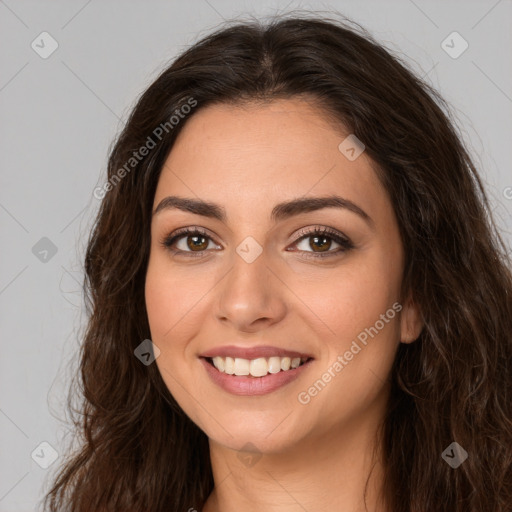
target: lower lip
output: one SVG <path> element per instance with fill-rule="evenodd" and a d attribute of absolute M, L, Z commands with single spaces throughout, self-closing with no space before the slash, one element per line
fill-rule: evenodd
<path fill-rule="evenodd" d="M 200 359 L 208 374 L 212 381 L 226 391 L 235 395 L 250 396 L 264 395 L 273 392 L 291 382 L 297 378 L 305 371 L 312 361 L 311 359 L 297 368 L 279 372 L 274 374 L 268 374 L 263 377 L 253 377 L 229 375 L 218 370 L 204 358 Z"/>

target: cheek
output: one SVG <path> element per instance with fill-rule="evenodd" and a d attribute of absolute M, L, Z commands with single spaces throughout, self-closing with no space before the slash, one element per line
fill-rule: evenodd
<path fill-rule="evenodd" d="M 186 363 L 186 357 L 193 357 L 187 350 L 189 340 L 193 339 L 201 324 L 194 320 L 199 298 L 205 293 L 197 288 L 198 281 L 191 282 L 185 273 L 170 271 L 169 264 L 165 257 L 158 255 L 150 259 L 146 275 L 145 290 L 145 299 L 152 342 L 160 349 L 160 354 L 155 362 L 166 386 L 171 394 L 189 416 L 196 420 L 192 401 L 190 395 L 186 390 L 191 388 L 190 381 L 190 373 Z"/>
<path fill-rule="evenodd" d="M 318 316 L 320 320 L 311 316 L 309 321 L 316 323 L 315 331 L 326 333 L 321 339 L 323 351 L 321 363 L 317 369 L 301 390 L 301 399 L 311 401 L 307 409 L 313 422 L 322 423 L 327 430 L 339 422 L 363 415 L 377 403 L 382 404 L 387 381 L 395 358 L 399 340 L 399 314 L 400 306 L 397 302 L 398 296 L 388 282 L 380 283 L 373 279 L 373 275 L 367 273 L 350 276 L 344 276 L 335 292 L 320 294 L 320 290 L 316 290 L 316 305 L 310 309 L 319 312 Z M 329 327 L 328 332 L 324 325 Z"/>
<path fill-rule="evenodd" d="M 211 270 L 208 277 L 197 265 L 194 269 L 179 266 L 169 261 L 169 256 L 157 251 L 150 258 L 146 275 L 145 290 L 145 300 L 152 341 L 160 350 L 160 356 L 155 360 L 163 379 L 172 395 L 188 411 L 190 396 L 185 390 L 193 389 L 193 379 L 190 369 L 199 365 L 193 341 L 200 337 L 205 318 L 208 313 L 208 292 L 214 286 Z"/>
<path fill-rule="evenodd" d="M 175 289 L 162 273 L 158 272 L 158 267 L 149 265 L 147 274 L 145 288 L 145 298 L 148 317 L 152 338 L 155 343 L 162 340 L 166 333 L 173 325 L 173 319 L 176 314 L 176 307 L 180 308 L 175 291 Z"/>
<path fill-rule="evenodd" d="M 341 349 L 364 329 L 374 325 L 379 319 L 381 314 L 385 314 L 399 298 L 400 288 L 400 254 L 393 254 L 377 248 L 373 248 L 364 253 L 360 253 L 336 268 L 325 269 L 321 274 L 317 271 L 296 281 L 294 288 L 297 295 L 312 313 L 311 320 L 318 324 L 318 330 L 334 342 L 334 349 Z M 397 315 L 394 316 L 387 325 L 397 323 Z M 386 332 L 391 331 L 386 327 Z"/>
<path fill-rule="evenodd" d="M 342 276 L 336 298 L 330 301 L 337 307 L 330 307 L 326 300 L 324 309 L 329 315 L 328 319 L 337 335 L 336 342 L 331 345 L 330 361 L 336 359 L 341 355 L 345 361 L 342 373 L 351 380 L 349 386 L 360 400 L 369 399 L 377 394 L 388 377 L 398 348 L 400 332 L 400 312 L 403 306 L 399 303 L 401 278 L 401 266 L 400 254 L 393 255 L 384 251 L 374 251 L 365 259 L 361 259 L 360 263 Z"/>
<path fill-rule="evenodd" d="M 200 300 L 208 290 L 208 283 L 199 275 L 200 271 L 195 272 L 172 265 L 167 255 L 158 253 L 151 256 L 146 274 L 145 289 L 145 296 L 146 306 L 151 333 L 155 340 L 159 340 L 168 345 L 171 339 L 184 339 L 176 336 L 176 332 L 182 331 L 185 326 L 190 325 L 190 321 L 200 308 Z"/>

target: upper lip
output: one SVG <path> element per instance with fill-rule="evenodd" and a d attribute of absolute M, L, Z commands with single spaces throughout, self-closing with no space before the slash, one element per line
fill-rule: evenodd
<path fill-rule="evenodd" d="M 251 360 L 259 358 L 266 358 L 274 356 L 280 357 L 301 358 L 312 358 L 311 355 L 303 352 L 265 345 L 266 346 L 246 347 L 241 347 L 233 345 L 229 345 L 211 349 L 199 355 L 204 358 L 223 357 L 230 357 Z"/>

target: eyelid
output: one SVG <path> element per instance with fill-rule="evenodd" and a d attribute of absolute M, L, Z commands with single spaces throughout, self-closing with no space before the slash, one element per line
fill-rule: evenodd
<path fill-rule="evenodd" d="M 320 225 L 316 225 L 311 227 L 302 228 L 294 234 L 295 243 L 309 236 L 312 236 L 319 233 L 334 238 L 339 238 L 346 242 L 351 243 L 351 240 L 347 236 L 335 229 L 325 226 Z"/>
<path fill-rule="evenodd" d="M 162 245 L 171 250 L 169 246 L 175 244 L 179 240 L 187 236 L 200 235 L 210 240 L 217 245 L 220 246 L 222 245 L 216 241 L 216 237 L 211 235 L 208 229 L 197 226 L 192 225 L 187 227 L 179 228 L 168 235 L 165 235 L 160 241 Z M 181 251 L 182 252 L 186 252 L 193 253 L 193 251 Z M 175 251 L 180 252 L 180 250 Z"/>

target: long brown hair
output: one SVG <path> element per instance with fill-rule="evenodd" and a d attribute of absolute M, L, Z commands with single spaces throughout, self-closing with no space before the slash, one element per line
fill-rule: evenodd
<path fill-rule="evenodd" d="M 89 320 L 80 353 L 79 408 L 72 415 L 81 445 L 68 456 L 43 504 L 51 511 L 173 511 L 200 510 L 213 488 L 207 437 L 183 412 L 167 389 L 155 364 L 145 366 L 133 352 L 150 334 L 144 298 L 145 275 L 149 256 L 151 211 L 159 174 L 179 132 L 194 113 L 208 105 L 301 96 L 316 101 L 324 114 L 344 126 L 365 144 L 367 152 L 392 201 L 406 254 L 402 295 L 411 295 L 422 311 L 425 329 L 414 343 L 400 345 L 391 375 L 392 391 L 382 433 L 387 507 L 394 512 L 507 512 L 512 508 L 512 282 L 510 256 L 494 222 L 482 182 L 451 118 L 449 106 L 431 86 L 414 74 L 400 58 L 374 40 L 367 31 L 351 20 L 298 14 L 273 18 L 265 23 L 254 20 L 229 24 L 194 44 L 163 71 L 138 100 L 124 128 L 111 149 L 108 165 L 109 188 L 102 189 L 102 202 L 86 249 L 84 282 Z M 455 441 L 469 456 L 458 468 L 451 468 L 441 455 Z M 150 145 L 149 138 L 156 144 L 145 155 L 131 161 L 139 147 Z"/>

